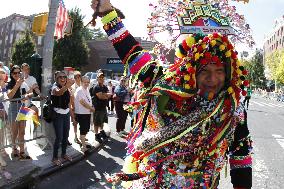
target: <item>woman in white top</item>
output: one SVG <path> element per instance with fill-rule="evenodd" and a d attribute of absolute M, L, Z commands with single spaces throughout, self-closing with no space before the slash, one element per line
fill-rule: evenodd
<path fill-rule="evenodd" d="M 82 145 L 82 152 L 85 152 L 87 149 L 85 139 L 86 141 L 86 135 L 90 129 L 90 125 L 91 113 L 95 111 L 95 110 L 92 105 L 92 101 L 91 98 L 88 87 L 89 89 L 90 79 L 86 76 L 82 76 L 81 86 L 76 90 L 75 95 L 75 118 L 78 123 L 79 123 L 80 127 L 79 126 L 80 134 L 80 138 Z"/>

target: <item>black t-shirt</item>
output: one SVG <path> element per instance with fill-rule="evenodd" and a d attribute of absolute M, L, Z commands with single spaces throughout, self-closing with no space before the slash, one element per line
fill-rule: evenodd
<path fill-rule="evenodd" d="M 94 106 L 96 110 L 106 110 L 107 105 L 108 101 L 109 100 L 102 100 L 98 98 L 96 94 L 100 92 L 104 93 L 108 93 L 109 92 L 107 87 L 105 85 L 101 86 L 100 85 L 96 85 L 95 87 L 90 88 L 90 92 L 92 99 L 93 106 Z"/>
<path fill-rule="evenodd" d="M 13 99 L 16 98 L 21 98 L 23 94 L 24 95 L 25 95 L 27 91 L 28 90 L 24 87 L 26 86 L 21 85 L 17 90 L 14 96 L 13 95 Z M 13 88 L 16 84 L 15 82 L 10 82 L 12 81 L 8 82 L 7 86 L 6 87 L 7 90 L 12 90 Z"/>

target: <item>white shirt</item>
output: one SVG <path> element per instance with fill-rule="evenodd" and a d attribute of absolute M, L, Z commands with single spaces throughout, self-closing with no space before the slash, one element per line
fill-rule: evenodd
<path fill-rule="evenodd" d="M 22 89 L 26 89 L 25 90 L 27 94 L 28 92 L 30 89 L 30 88 L 24 81 L 21 85 L 20 90 L 22 93 Z M 24 103 L 26 107 L 29 107 L 31 102 L 30 98 L 29 100 L 26 100 L 22 103 Z M 21 94 L 22 97 L 24 94 Z"/>
<path fill-rule="evenodd" d="M 54 111 L 57 113 L 61 114 L 65 114 L 69 113 L 69 108 L 65 109 L 59 108 L 54 108 Z M 54 84 L 52 87 L 51 91 L 51 95 L 54 95 L 53 92 L 54 89 L 59 88 Z"/>
<path fill-rule="evenodd" d="M 92 106 L 92 102 L 89 90 L 88 89 L 84 89 L 81 85 L 81 87 L 78 87 L 75 92 L 75 113 L 78 114 L 91 114 L 91 113 L 90 109 L 87 108 L 83 106 L 80 102 L 82 100 L 83 100 L 88 104 L 91 106 Z"/>
<path fill-rule="evenodd" d="M 81 86 L 76 84 L 78 83 L 75 82 L 71 87 L 71 95 L 74 96 L 77 89 L 78 88 Z"/>
<path fill-rule="evenodd" d="M 37 84 L 37 83 L 36 79 L 32 76 L 27 76 L 29 77 L 25 78 L 24 83 L 26 83 L 29 88 L 33 88 L 31 87 L 35 84 Z"/>
<path fill-rule="evenodd" d="M 107 87 L 110 94 L 113 95 L 113 86 L 109 86 L 109 84 Z"/>

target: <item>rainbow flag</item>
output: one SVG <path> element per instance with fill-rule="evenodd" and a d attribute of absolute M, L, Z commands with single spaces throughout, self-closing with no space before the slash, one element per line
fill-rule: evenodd
<path fill-rule="evenodd" d="M 16 121 L 25 121 L 32 120 L 35 124 L 35 126 L 39 126 L 40 125 L 38 113 L 33 110 L 27 107 L 22 106 L 19 110 L 18 115 L 17 113 Z"/>

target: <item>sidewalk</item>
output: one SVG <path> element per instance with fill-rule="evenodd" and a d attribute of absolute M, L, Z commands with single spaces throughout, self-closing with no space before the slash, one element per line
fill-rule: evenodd
<path fill-rule="evenodd" d="M 31 156 L 32 160 L 19 161 L 18 158 L 11 157 L 11 148 L 6 149 L 7 154 L 2 154 L 3 159 L 6 161 L 7 165 L 6 167 L 2 167 L 0 173 L 0 188 L 27 188 L 38 178 L 46 176 L 50 174 L 63 168 L 73 164 L 85 158 L 85 156 L 80 150 L 80 146 L 74 142 L 74 133 L 72 123 L 70 126 L 69 141 L 73 144 L 67 148 L 67 154 L 71 156 L 73 160 L 72 162 L 63 162 L 63 166 L 59 167 L 52 164 L 51 160 L 52 156 L 52 150 L 50 147 L 46 148 L 47 144 L 47 139 L 44 138 L 33 141 L 26 143 L 26 150 L 30 156 Z M 87 135 L 88 143 L 92 145 L 92 148 L 89 150 L 91 154 L 99 149 L 104 144 L 99 144 L 95 139 L 95 133 L 91 130 Z M 105 132 L 110 136 L 110 130 L 106 124 Z M 111 124 L 116 118 L 109 117 L 109 123 Z M 11 178 L 7 180 L 7 172 L 11 174 Z M 59 156 L 61 151 L 59 148 Z M 110 119 L 114 119 L 111 122 Z"/>

